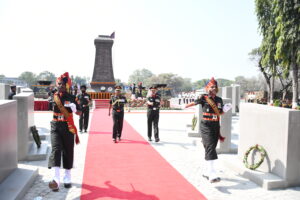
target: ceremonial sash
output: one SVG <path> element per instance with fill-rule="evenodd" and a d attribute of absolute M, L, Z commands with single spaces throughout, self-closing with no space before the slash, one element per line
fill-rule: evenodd
<path fill-rule="evenodd" d="M 68 110 L 63 106 L 61 101 L 57 94 L 54 94 L 54 101 L 58 107 L 60 111 L 64 116 L 67 121 L 69 131 L 73 134 L 75 134 L 76 138 L 75 140 L 77 145 L 80 141 L 79 140 L 79 137 L 77 133 L 77 129 L 74 123 L 73 116 L 73 114 L 68 112 Z"/>
<path fill-rule="evenodd" d="M 217 107 L 214 101 L 207 96 L 204 96 L 207 102 L 211 107 L 217 116 L 218 118 L 219 121 L 220 119 L 220 115 L 221 115 L 218 108 Z M 222 143 L 225 139 L 226 138 L 222 136 L 220 132 L 219 130 L 219 138 Z"/>
<path fill-rule="evenodd" d="M 217 107 L 214 101 L 207 96 L 205 96 L 205 98 L 207 102 L 211 107 L 215 113 L 218 117 L 218 119 L 220 119 L 220 115 L 221 115 L 218 108 Z"/>

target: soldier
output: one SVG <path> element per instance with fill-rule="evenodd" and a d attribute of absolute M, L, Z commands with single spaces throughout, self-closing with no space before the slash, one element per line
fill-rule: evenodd
<path fill-rule="evenodd" d="M 113 140 L 116 144 L 117 142 L 117 137 L 119 141 L 121 140 L 123 124 L 124 114 L 124 104 L 128 103 L 127 102 L 126 97 L 122 95 L 121 96 L 121 91 L 122 87 L 120 86 L 115 86 L 115 95 L 111 97 L 109 109 L 109 114 L 108 114 L 110 117 L 111 109 L 113 109 L 112 113 L 113 121 L 113 136 L 112 134 Z"/>
<path fill-rule="evenodd" d="M 143 98 L 143 96 L 142 92 L 144 88 L 142 85 L 142 82 L 139 82 L 137 88 L 136 94 L 136 98 L 140 98 L 139 99 Z"/>
<path fill-rule="evenodd" d="M 71 188 L 71 168 L 73 167 L 74 147 L 74 136 L 76 140 L 76 145 L 80 142 L 77 134 L 77 130 L 73 120 L 73 113 L 74 111 L 77 115 L 81 115 L 80 107 L 77 103 L 74 96 L 71 93 L 71 80 L 69 76 L 68 72 L 64 73 L 64 74 L 57 78 L 56 83 L 58 91 L 54 93 L 54 102 L 53 119 L 51 122 L 51 140 L 52 150 L 49 159 L 48 165 L 49 169 L 52 168 L 53 172 L 53 178 L 51 182 L 49 182 L 49 188 L 55 191 L 59 191 L 60 179 L 60 175 L 61 157 L 63 162 L 63 168 L 65 169 L 64 182 L 64 188 Z"/>
<path fill-rule="evenodd" d="M 78 88 L 77 85 L 74 85 L 72 92 L 73 95 L 76 96 L 77 96 L 78 92 Z"/>
<path fill-rule="evenodd" d="M 208 94 L 200 96 L 197 100 L 185 106 L 187 108 L 198 104 L 202 104 L 203 113 L 203 117 L 201 121 L 200 127 L 201 131 L 203 145 L 205 150 L 205 157 L 207 168 L 206 172 L 202 175 L 212 183 L 219 182 L 221 179 L 217 176 L 215 168 L 215 163 L 218 158 L 216 148 L 219 138 L 222 143 L 225 138 L 221 136 L 220 131 L 220 115 L 224 113 L 224 111 L 228 111 L 230 106 L 231 105 L 227 104 L 223 108 L 223 101 L 221 97 L 216 96 L 218 89 L 217 80 L 216 82 L 213 77 L 206 86 L 206 90 Z"/>
<path fill-rule="evenodd" d="M 48 106 L 48 110 L 53 110 L 53 99 L 54 93 L 58 90 L 56 88 L 50 87 L 48 94 L 48 99 L 49 105 Z"/>
<path fill-rule="evenodd" d="M 159 130 L 158 126 L 159 118 L 159 112 L 161 104 L 161 99 L 159 95 L 157 93 L 157 87 L 154 85 L 149 88 L 150 90 L 150 92 L 148 96 L 146 104 L 148 105 L 147 114 L 147 118 L 148 136 L 148 141 L 152 141 L 152 126 L 153 124 L 154 132 L 155 142 L 159 142 L 160 141 L 159 136 Z"/>
<path fill-rule="evenodd" d="M 132 100 L 136 99 L 136 85 L 134 82 L 130 88 L 131 90 L 131 95 L 132 93 L 131 98 Z"/>
<path fill-rule="evenodd" d="M 89 94 L 87 93 L 86 92 L 86 86 L 84 85 L 82 85 L 80 86 L 81 94 L 78 94 L 76 99 L 78 104 L 81 106 L 82 110 L 82 114 L 80 116 L 79 122 L 79 126 L 80 132 L 82 132 L 84 128 L 84 132 L 88 132 L 87 131 L 89 120 L 89 107 L 91 104 L 91 98 Z"/>
<path fill-rule="evenodd" d="M 12 100 L 14 95 L 16 95 L 16 86 L 14 85 L 11 86 L 11 91 L 8 96 L 8 99 L 11 100 Z"/>

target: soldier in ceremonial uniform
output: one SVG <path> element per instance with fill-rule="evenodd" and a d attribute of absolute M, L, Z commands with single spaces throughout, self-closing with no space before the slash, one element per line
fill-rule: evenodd
<path fill-rule="evenodd" d="M 122 95 L 121 96 L 121 91 L 122 87 L 120 86 L 115 86 L 115 95 L 112 96 L 110 102 L 109 111 L 109 115 L 108 113 L 109 117 L 111 113 L 111 109 L 113 109 L 112 113 L 113 121 L 113 136 L 112 134 L 113 140 L 116 144 L 117 142 L 117 138 L 119 141 L 121 140 L 123 124 L 124 114 L 124 104 L 128 103 L 127 102 L 126 97 Z"/>
<path fill-rule="evenodd" d="M 11 86 L 11 91 L 8 96 L 9 101 L 10 100 L 13 100 L 13 96 L 16 95 L 16 86 L 14 85 Z"/>
<path fill-rule="evenodd" d="M 203 175 L 207 179 L 212 183 L 222 180 L 217 176 L 217 172 L 215 168 L 217 157 L 216 147 L 219 139 L 222 142 L 225 138 L 221 136 L 220 131 L 220 117 L 224 112 L 230 110 L 230 105 L 223 106 L 223 101 L 221 97 L 216 96 L 218 89 L 217 80 L 216 82 L 213 77 L 208 83 L 205 88 L 208 94 L 203 95 L 193 102 L 184 106 L 187 108 L 198 104 L 202 104 L 203 113 L 203 117 L 201 121 L 200 127 L 201 131 L 203 145 L 205 150 L 205 157 L 207 168 Z"/>
<path fill-rule="evenodd" d="M 87 93 L 86 92 L 86 86 L 84 85 L 82 85 L 80 86 L 81 94 L 78 94 L 76 99 L 78 104 L 81 106 L 82 110 L 82 114 L 80 116 L 79 122 L 79 126 L 80 132 L 82 132 L 84 128 L 84 132 L 88 132 L 87 131 L 89 120 L 89 107 L 91 104 L 91 98 L 89 94 Z"/>
<path fill-rule="evenodd" d="M 139 82 L 137 88 L 136 94 L 136 98 L 140 98 L 139 99 L 143 98 L 143 93 L 142 95 L 144 87 L 142 86 L 142 82 Z"/>
<path fill-rule="evenodd" d="M 75 96 L 71 94 L 71 80 L 69 76 L 68 72 L 64 73 L 64 74 L 57 78 L 56 84 L 59 90 L 53 94 L 54 102 L 53 119 L 51 122 L 51 140 L 52 150 L 49 158 L 48 167 L 52 169 L 53 173 L 53 178 L 51 182 L 49 182 L 49 188 L 55 191 L 59 191 L 60 179 L 60 172 L 61 160 L 62 158 L 63 167 L 65 170 L 64 179 L 64 188 L 71 188 L 71 168 L 73 167 L 74 147 L 74 137 L 77 145 L 79 142 L 76 126 L 74 124 L 73 116 L 73 112 L 79 115 L 81 114 L 80 107 L 75 100 Z"/>
<path fill-rule="evenodd" d="M 148 141 L 152 141 L 152 125 L 154 129 L 154 131 L 155 142 L 160 142 L 159 133 L 158 123 L 159 121 L 159 113 L 161 102 L 161 98 L 157 93 L 157 86 L 154 85 L 149 88 L 150 90 L 150 92 L 147 98 L 147 102 L 146 103 L 148 107 L 147 112 L 147 118 L 148 136 Z"/>
<path fill-rule="evenodd" d="M 134 82 L 130 88 L 131 90 L 131 98 L 132 100 L 136 99 L 136 85 Z"/>

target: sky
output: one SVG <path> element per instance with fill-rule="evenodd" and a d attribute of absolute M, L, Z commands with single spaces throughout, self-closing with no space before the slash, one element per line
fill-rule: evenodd
<path fill-rule="evenodd" d="M 115 77 L 126 82 L 134 70 L 145 68 L 156 74 L 165 73 L 173 73 L 185 78 L 190 78 L 194 81 L 209 77 L 233 79 L 238 76 L 250 77 L 259 75 L 257 67 L 249 58 L 248 53 L 254 48 L 259 47 L 261 41 L 254 6 L 254 0 L 117 0 L 0 0 L 0 73 L 8 77 L 16 77 L 26 70 L 38 74 L 43 71 L 49 71 L 59 75 L 66 71 L 75 76 L 85 76 L 92 77 L 94 67 L 95 55 L 94 39 L 99 35 L 109 35 L 115 31 L 115 38 L 113 48 L 113 68 Z"/>

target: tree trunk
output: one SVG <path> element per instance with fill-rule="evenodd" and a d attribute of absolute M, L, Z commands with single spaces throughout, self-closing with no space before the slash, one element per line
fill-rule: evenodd
<path fill-rule="evenodd" d="M 287 91 L 288 90 L 283 90 L 282 93 L 282 100 L 284 101 L 286 99 Z"/>
<path fill-rule="evenodd" d="M 298 96 L 298 67 L 295 61 L 295 60 L 294 58 L 291 65 L 292 71 L 292 90 L 293 94 L 292 101 L 292 108 L 296 108 L 297 106 L 299 94 Z"/>
<path fill-rule="evenodd" d="M 273 103 L 274 95 L 274 90 L 275 76 L 273 76 L 271 77 L 270 86 L 270 96 L 269 94 L 270 98 L 269 102 L 272 104 Z"/>

